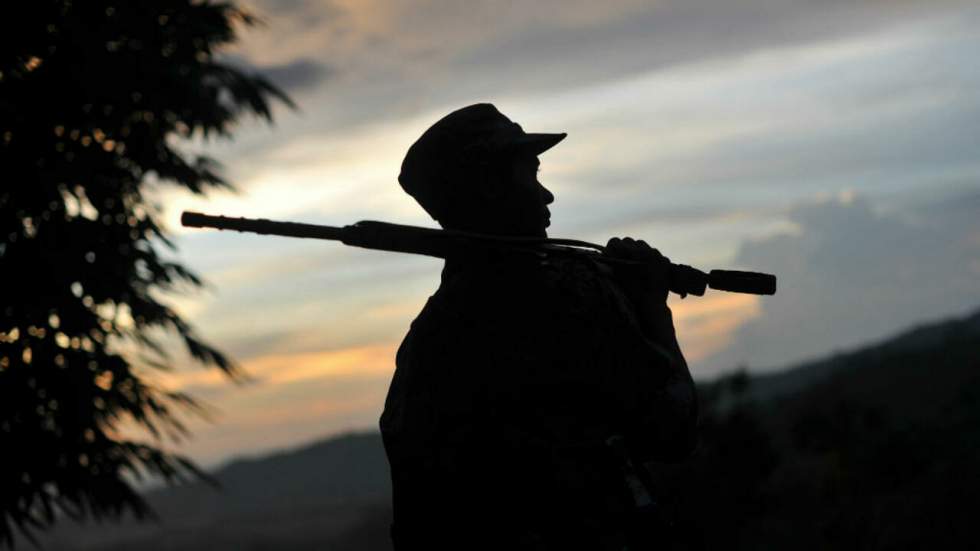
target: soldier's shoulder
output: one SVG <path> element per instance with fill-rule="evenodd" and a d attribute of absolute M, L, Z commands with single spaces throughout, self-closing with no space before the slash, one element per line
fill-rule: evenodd
<path fill-rule="evenodd" d="M 419 313 L 412 322 L 410 328 L 410 335 L 426 335 L 436 333 L 445 333 L 459 327 L 465 320 L 478 314 L 480 310 L 479 302 L 483 295 L 477 287 L 458 281 L 452 284 L 443 283 L 437 291 L 427 299 Z"/>

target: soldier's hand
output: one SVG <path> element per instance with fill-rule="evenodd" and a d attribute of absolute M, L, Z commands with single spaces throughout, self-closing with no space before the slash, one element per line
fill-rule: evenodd
<path fill-rule="evenodd" d="M 614 269 L 617 278 L 628 294 L 636 300 L 645 301 L 653 299 L 659 302 L 665 302 L 668 294 L 670 267 L 670 260 L 664 256 L 656 249 L 650 247 L 645 241 L 626 238 L 611 238 L 606 245 L 606 255 L 615 258 L 637 261 L 637 264 L 615 264 Z"/>

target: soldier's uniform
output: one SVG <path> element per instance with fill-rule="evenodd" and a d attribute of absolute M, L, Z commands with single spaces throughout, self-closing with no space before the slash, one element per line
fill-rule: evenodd
<path fill-rule="evenodd" d="M 473 250 L 447 259 L 440 286 L 413 323 L 397 354 L 397 366 L 381 420 L 381 430 L 391 469 L 394 509 L 392 534 L 396 549 L 625 549 L 639 498 L 624 474 L 623 460 L 608 443 L 618 436 L 635 460 L 682 458 L 695 444 L 696 406 L 690 375 L 675 343 L 652 342 L 640 327 L 634 309 L 606 265 L 585 257 L 544 257 L 534 253 Z"/>
<path fill-rule="evenodd" d="M 543 262 L 533 256 L 492 257 L 448 262 L 439 290 L 427 302 L 398 351 L 396 369 L 380 424 L 392 471 L 394 498 L 394 538 L 397 549 L 623 549 L 635 501 L 623 475 L 621 460 L 606 444 L 610 437 L 622 435 L 631 451 L 641 458 L 681 457 L 693 447 L 695 414 L 686 371 L 670 352 L 643 337 L 628 302 L 603 267 L 587 259 L 555 259 Z"/>

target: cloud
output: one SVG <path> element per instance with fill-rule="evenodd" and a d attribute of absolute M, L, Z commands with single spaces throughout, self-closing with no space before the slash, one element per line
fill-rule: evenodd
<path fill-rule="evenodd" d="M 980 196 L 976 186 L 951 198 L 886 213 L 877 212 L 866 199 L 847 193 L 832 199 L 800 205 L 788 214 L 797 231 L 743 244 L 737 256 L 737 263 L 744 267 L 777 274 L 780 280 L 777 296 L 761 298 L 759 316 L 734 330 L 731 344 L 701 363 L 705 372 L 726 369 L 744 363 L 757 368 L 778 367 L 883 338 L 914 323 L 964 313 L 980 305 Z"/>
<path fill-rule="evenodd" d="M 773 233 L 799 214 L 792 205 L 849 184 L 871 198 L 980 176 L 974 153 L 980 145 L 973 121 L 980 115 L 980 103 L 970 91 L 980 84 L 974 73 L 962 70 L 964 45 L 977 44 L 959 25 L 940 35 L 945 23 L 933 23 L 914 33 L 888 33 L 750 56 L 724 66 L 703 63 L 654 72 L 545 97 L 515 98 L 500 106 L 530 130 L 569 130 L 569 140 L 543 157 L 542 181 L 556 192 L 554 235 L 602 242 L 613 234 L 643 237 L 676 260 L 706 269 L 728 267 L 740 240 Z M 416 264 L 410 259 L 376 252 L 358 256 L 337 244 L 196 231 L 182 249 L 216 285 L 222 295 L 198 316 L 199 326 L 238 356 L 250 357 L 261 352 L 344 347 L 396 336 L 411 315 L 381 321 L 362 314 L 382 303 L 417 305 L 438 283 L 438 263 Z M 174 220 L 182 207 L 226 214 L 301 220 L 336 225 L 373 218 L 431 226 L 431 221 L 395 184 L 397 168 L 407 146 L 443 112 L 435 111 L 405 119 L 363 125 L 350 131 L 301 136 L 242 159 L 234 166 L 248 194 L 205 200 L 193 197 L 167 203 Z M 738 316 L 685 327 L 698 358 L 726 344 L 727 335 L 752 312 L 746 304 Z M 383 292 L 391 279 L 402 281 L 401 295 Z M 411 296 L 404 292 L 404 279 L 411 279 Z M 256 307 L 265 314 L 254 320 Z M 775 355 L 766 362 L 783 362 Z"/>
<path fill-rule="evenodd" d="M 388 375 L 392 371 L 396 345 L 389 343 L 380 344 L 374 343 L 367 346 L 357 346 L 343 349 L 296 353 L 273 353 L 251 358 L 241 365 L 251 380 L 250 384 L 272 386 L 290 384 L 312 380 L 325 380 L 350 379 L 381 374 Z M 171 388 L 197 393 L 212 390 L 228 389 L 227 378 L 216 370 L 199 370 L 161 374 L 160 379 Z"/>
<path fill-rule="evenodd" d="M 706 296 L 672 301 L 671 306 L 676 332 L 685 357 L 689 364 L 695 365 L 730 344 L 735 329 L 758 316 L 760 311 L 760 301 L 757 296 L 709 292 Z M 695 368 L 694 375 L 700 379 L 701 375 Z"/>
<path fill-rule="evenodd" d="M 953 1 L 859 2 L 816 2 L 805 0 L 750 0 L 734 2 L 715 0 L 630 0 L 614 2 L 551 0 L 537 2 L 426 0 L 379 1 L 375 0 L 259 0 L 255 8 L 269 24 L 246 31 L 241 52 L 260 65 L 282 65 L 304 58 L 328 66 L 339 75 L 317 100 L 322 123 L 334 128 L 373 118 L 389 119 L 478 99 L 555 91 L 707 59 L 736 58 L 749 52 L 834 39 L 919 20 L 966 3 Z"/>
<path fill-rule="evenodd" d="M 182 451 L 207 464 L 236 451 L 248 450 L 252 452 L 290 445 L 341 430 L 376 428 L 394 365 L 397 342 L 386 342 L 339 350 L 291 354 L 270 354 L 245 362 L 244 367 L 257 381 L 244 385 L 230 385 L 211 370 L 171 374 L 164 382 L 170 387 L 180 388 L 219 407 L 213 423 L 188 420 L 195 438 L 182 446 Z"/>
<path fill-rule="evenodd" d="M 265 77 L 286 92 L 290 94 L 310 89 L 333 76 L 334 72 L 326 66 L 315 60 L 308 58 L 299 58 L 279 63 L 259 65 L 241 55 L 230 53 L 220 55 L 221 60 L 248 73 L 256 73 Z"/>
<path fill-rule="evenodd" d="M 324 66 L 310 59 L 299 59 L 285 64 L 267 66 L 258 68 L 259 72 L 265 75 L 268 79 L 288 92 L 295 92 L 312 88 L 331 76 L 331 72 Z"/>

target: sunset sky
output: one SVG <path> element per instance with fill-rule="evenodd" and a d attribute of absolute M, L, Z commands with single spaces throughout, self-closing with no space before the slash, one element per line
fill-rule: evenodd
<path fill-rule="evenodd" d="M 530 132 L 568 132 L 568 139 L 542 156 L 541 182 L 557 195 L 549 235 L 603 242 L 615 235 L 645 239 L 673 260 L 703 268 L 742 268 L 777 273 L 781 287 L 776 297 L 760 298 L 710 291 L 705 297 L 671 301 L 679 337 L 696 379 L 708 379 L 740 365 L 763 372 L 878 339 L 912 325 L 980 307 L 980 19 L 977 2 L 936 1 L 724 0 L 478 2 L 474 1 L 272 0 L 247 3 L 266 23 L 243 32 L 240 44 L 224 54 L 231 63 L 267 74 L 293 97 L 300 109 L 277 108 L 274 126 L 245 120 L 231 142 L 185 144 L 219 158 L 239 193 L 196 198 L 162 187 L 160 200 L 180 249 L 178 258 L 212 284 L 204 293 L 172 299 L 203 335 L 239 362 L 253 379 L 245 385 L 231 384 L 218 373 L 187 366 L 164 381 L 209 401 L 219 411 L 212 423 L 193 423 L 195 437 L 180 448 L 205 464 L 304 442 L 351 429 L 375 428 L 394 365 L 394 352 L 415 315 L 439 283 L 440 260 L 353 249 L 334 243 L 179 228 L 181 210 L 342 225 L 365 219 L 434 226 L 434 222 L 396 184 L 406 148 L 440 116 L 471 103 L 490 102 Z"/>

